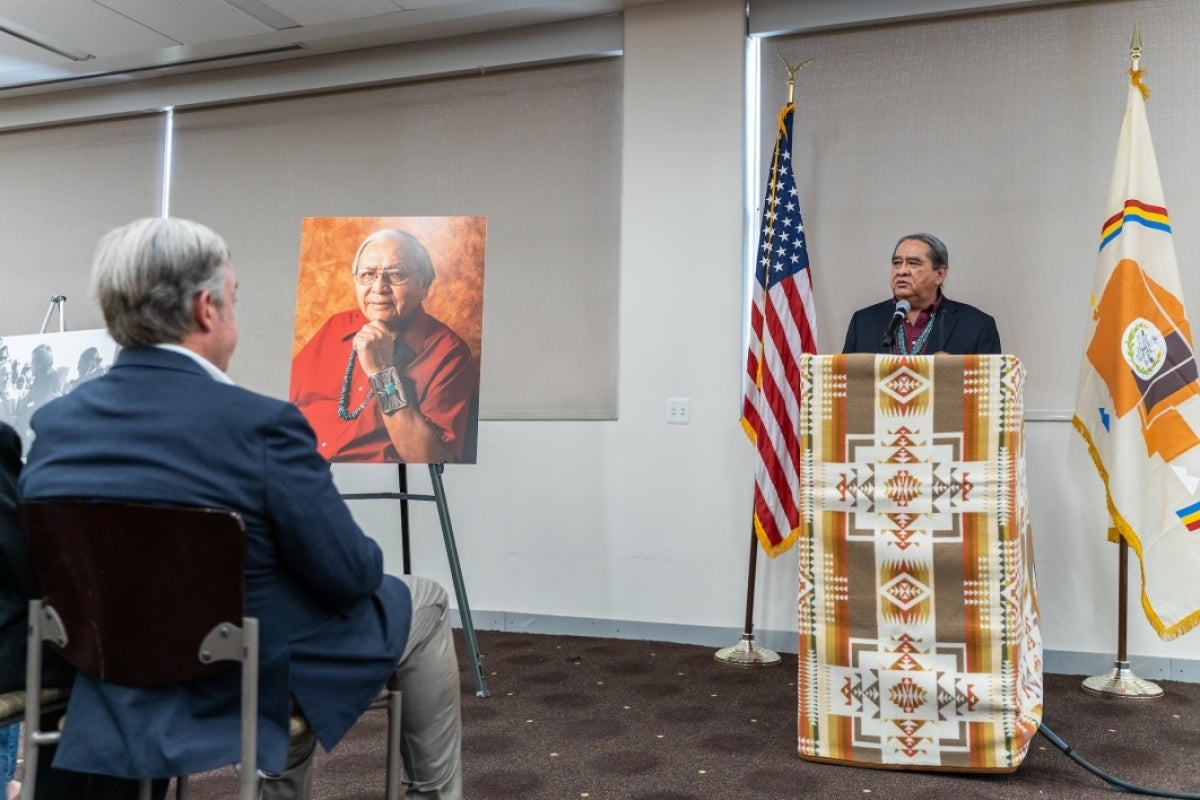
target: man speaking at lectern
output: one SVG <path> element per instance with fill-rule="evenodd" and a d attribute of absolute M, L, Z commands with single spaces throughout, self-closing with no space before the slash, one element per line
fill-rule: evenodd
<path fill-rule="evenodd" d="M 891 299 L 856 311 L 851 318 L 842 353 L 886 353 L 906 355 L 956 354 L 1001 354 L 1000 338 L 994 318 L 973 306 L 951 300 L 943 294 L 941 288 L 948 271 L 948 253 L 945 244 L 937 237 L 924 232 L 903 236 L 894 249 L 891 264 Z"/>

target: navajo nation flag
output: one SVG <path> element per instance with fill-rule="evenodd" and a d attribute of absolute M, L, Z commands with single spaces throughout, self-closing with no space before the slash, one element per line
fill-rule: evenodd
<path fill-rule="evenodd" d="M 1082 365 L 1074 424 L 1085 440 L 1104 484 L 1113 528 L 1141 558 L 1142 608 L 1162 640 L 1174 639 L 1200 623 L 1200 439 L 1200 384 L 1190 329 L 1185 315 L 1171 229 L 1145 113 L 1145 100 L 1140 71 L 1131 71 L 1131 85 L 1101 232 L 1085 358 Z"/>
<path fill-rule="evenodd" d="M 791 159 L 794 104 L 788 102 L 779 113 L 776 144 L 764 203 L 751 316 L 751 339 L 747 360 L 747 386 L 743 407 L 742 424 L 757 450 L 755 469 L 754 526 L 759 543 L 773 557 L 787 550 L 798 536 L 799 406 L 799 355 L 816 352 L 814 303 L 807 248 Z"/>

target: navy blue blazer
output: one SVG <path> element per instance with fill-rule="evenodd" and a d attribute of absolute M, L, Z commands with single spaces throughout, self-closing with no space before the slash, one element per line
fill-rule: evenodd
<path fill-rule="evenodd" d="M 25 685 L 27 606 L 28 598 L 34 595 L 35 585 L 30 564 L 28 547 L 17 514 L 17 481 L 21 466 L 22 439 L 11 426 L 0 422 L 0 691 L 6 692 L 23 689 Z M 62 684 L 61 672 L 57 683 Z"/>
<path fill-rule="evenodd" d="M 945 353 L 955 355 L 988 354 L 1001 354 L 1001 345 L 998 331 L 994 318 L 973 306 L 943 297 L 924 350 L 925 354 Z M 850 321 L 842 353 L 887 353 L 892 351 L 882 345 L 884 335 L 894 313 L 895 301 L 889 300 L 855 311 Z"/>
<path fill-rule="evenodd" d="M 21 497 L 32 499 L 79 497 L 101 500 L 131 500 L 225 508 L 241 513 L 247 527 L 248 543 L 245 579 L 248 611 L 261 621 L 259 768 L 281 773 L 287 750 L 290 701 L 293 696 L 327 750 L 336 744 L 382 688 L 403 653 L 411 620 L 411 599 L 406 585 L 383 573 L 380 546 L 361 531 L 335 487 L 328 464 L 318 453 L 310 426 L 294 405 L 215 380 L 188 356 L 160 348 L 123 349 L 111 370 L 37 410 L 32 422 L 36 436 L 20 478 Z M 238 761 L 238 668 L 180 686 L 150 689 L 115 686 L 77 675 L 67 713 L 69 720 L 53 765 L 65 769 L 126 777 L 158 777 L 202 771 Z M 130 564 L 130 580 L 137 580 L 138 564 Z"/>
<path fill-rule="evenodd" d="M 4 692 L 24 689 L 25 679 L 24 673 L 26 650 L 27 597 L 31 594 L 29 559 L 17 513 L 17 480 L 21 465 L 21 438 L 8 424 L 0 423 L 0 691 Z"/>
<path fill-rule="evenodd" d="M 25 689 L 26 635 L 29 599 L 37 595 L 37 583 L 33 572 L 27 540 L 22 530 L 17 511 L 18 496 L 17 483 L 21 467 L 22 437 L 7 424 L 0 423 L 0 693 Z M 42 681 L 44 686 L 69 686 L 72 678 L 71 668 L 53 651 L 44 645 Z"/>

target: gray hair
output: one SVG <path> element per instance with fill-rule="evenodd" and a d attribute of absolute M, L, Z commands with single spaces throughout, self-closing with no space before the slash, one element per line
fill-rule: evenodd
<path fill-rule="evenodd" d="M 435 277 L 435 272 L 427 249 L 417 238 L 408 232 L 393 228 L 384 228 L 371 233 L 358 247 L 352 265 L 352 275 L 357 275 L 359 261 L 364 250 L 370 243 L 383 239 L 388 239 L 399 243 L 404 266 L 414 269 L 417 276 L 423 283 L 424 288 L 429 288 Z"/>
<path fill-rule="evenodd" d="M 93 291 L 100 304 L 109 334 L 122 346 L 131 347 L 180 342 L 197 327 L 191 312 L 192 301 L 200 292 L 209 291 L 218 307 L 225 305 L 224 282 L 230 262 L 229 250 L 224 240 L 205 225 L 182 219 L 157 217 L 141 219 L 107 233 L 98 243 L 92 269 Z"/>
<path fill-rule="evenodd" d="M 915 233 L 900 237 L 893 251 L 893 256 L 901 243 L 906 241 L 915 240 L 923 242 L 929 249 L 929 257 L 935 270 L 948 267 L 948 251 L 946 245 L 936 236 L 925 233 Z"/>

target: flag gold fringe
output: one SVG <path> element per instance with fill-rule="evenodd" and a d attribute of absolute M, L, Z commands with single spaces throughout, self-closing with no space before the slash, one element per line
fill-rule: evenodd
<path fill-rule="evenodd" d="M 1086 442 L 1089 453 L 1104 484 L 1106 502 L 1110 517 L 1114 524 L 1109 530 L 1109 541 L 1115 541 L 1114 533 L 1120 535 L 1137 554 L 1141 581 L 1141 602 L 1144 613 L 1162 641 L 1171 641 L 1200 625 L 1200 610 L 1195 611 L 1172 626 L 1166 626 L 1151 605 L 1145 590 L 1145 570 L 1142 561 L 1143 552 L 1142 543 L 1134 530 L 1118 511 L 1113 501 L 1109 487 L 1109 475 L 1104 467 L 1098 450 L 1087 428 L 1078 416 L 1074 416 L 1073 425 Z"/>
<path fill-rule="evenodd" d="M 760 545 L 769 557 L 774 558 L 787 551 L 797 541 L 800 532 L 799 528 L 793 529 L 786 538 L 777 543 L 772 543 L 757 519 L 754 522 L 755 533 Z"/>
<path fill-rule="evenodd" d="M 787 134 L 786 133 L 785 121 L 788 113 L 795 110 L 795 104 L 790 102 L 783 106 L 777 118 L 777 128 L 779 136 Z"/>
<path fill-rule="evenodd" d="M 772 543 L 758 519 L 754 517 L 753 524 L 756 537 L 765 553 L 771 558 L 775 558 L 788 550 L 797 540 L 799 536 L 799 528 L 793 529 L 785 539 L 777 543 Z M 752 443 L 757 447 L 757 437 L 753 428 L 744 417 L 741 421 L 742 426 Z"/>
<path fill-rule="evenodd" d="M 757 435 L 749 421 L 743 416 L 741 420 L 741 424 L 744 431 L 753 445 L 757 446 Z"/>
<path fill-rule="evenodd" d="M 1142 82 L 1142 76 L 1145 70 L 1138 69 L 1130 69 L 1129 73 L 1131 84 L 1137 88 L 1141 94 L 1144 100 L 1150 99 L 1151 89 Z"/>

